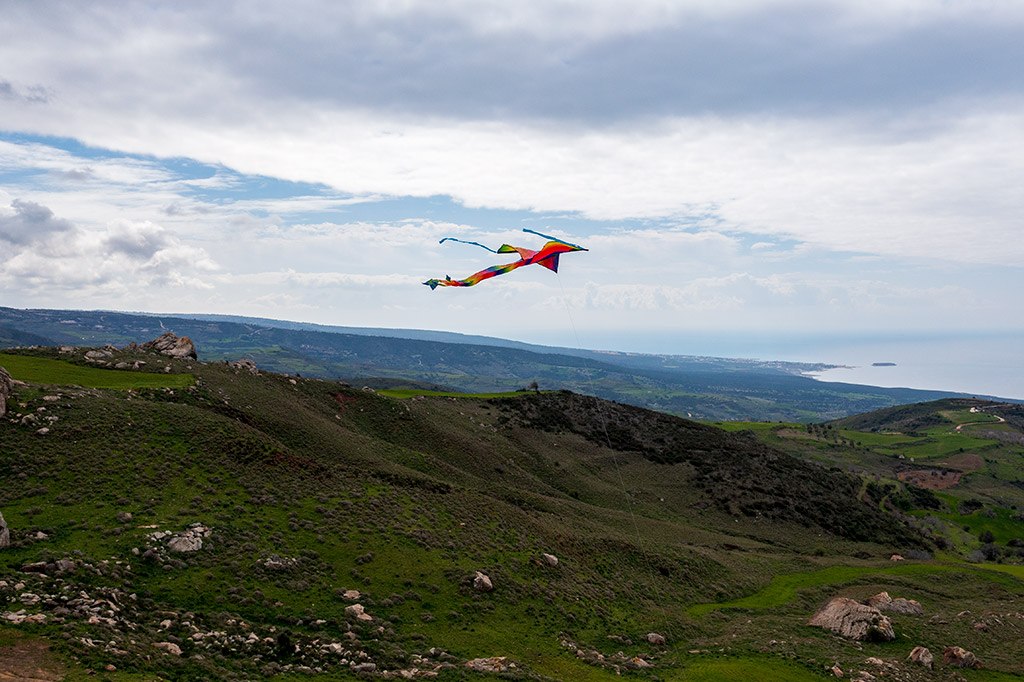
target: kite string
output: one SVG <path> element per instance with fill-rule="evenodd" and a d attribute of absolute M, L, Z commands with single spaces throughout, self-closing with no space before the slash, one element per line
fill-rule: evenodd
<path fill-rule="evenodd" d="M 620 489 L 626 502 L 627 508 L 640 550 L 645 562 L 650 570 L 652 567 L 633 508 L 633 504 L 627 491 L 616 451 L 612 445 L 608 429 L 607 418 L 605 414 L 601 399 L 597 397 L 594 381 L 590 374 L 590 368 L 586 357 L 580 356 L 585 368 L 584 374 L 587 379 L 591 395 L 595 398 L 607 446 L 612 456 L 613 464 L 619 484 Z M 576 340 L 577 348 L 582 349 L 582 344 L 574 322 L 563 283 L 560 276 L 557 277 L 561 289 L 563 302 Z"/>

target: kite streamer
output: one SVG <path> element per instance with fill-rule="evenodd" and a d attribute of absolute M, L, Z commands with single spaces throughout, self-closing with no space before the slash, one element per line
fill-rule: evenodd
<path fill-rule="evenodd" d="M 494 253 L 518 253 L 520 260 L 505 264 L 492 266 L 460 280 L 454 280 L 447 276 L 443 279 L 431 279 L 423 283 L 433 289 L 439 286 L 449 286 L 468 287 L 490 278 L 507 273 L 523 266 L 537 264 L 554 272 L 558 270 L 559 258 L 561 254 L 578 251 L 587 251 L 587 249 L 535 231 L 523 228 L 524 232 L 535 234 L 549 240 L 539 251 L 503 244 L 497 251 L 482 244 L 451 238 L 445 238 L 438 242 L 453 241 L 478 246 Z"/>

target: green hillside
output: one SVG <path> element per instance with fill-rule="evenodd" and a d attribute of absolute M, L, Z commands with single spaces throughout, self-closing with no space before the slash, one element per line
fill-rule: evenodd
<path fill-rule="evenodd" d="M 49 643 L 38 664 L 70 680 L 333 679 L 410 677 L 604 680 L 829 679 L 831 666 L 878 673 L 868 656 L 889 662 L 900 679 L 998 679 L 1023 673 L 1024 620 L 1007 615 L 1024 596 L 1024 570 L 1007 556 L 1002 564 L 966 562 L 956 546 L 937 554 L 935 534 L 916 530 L 914 501 L 898 515 L 888 503 L 908 488 L 865 492 L 865 480 L 837 467 L 808 462 L 762 440 L 776 433 L 735 433 L 651 411 L 561 391 L 491 397 L 415 394 L 397 398 L 335 382 L 122 350 L 109 359 L 131 377 L 87 363 L 82 354 L 40 349 L 5 359 L 17 384 L 0 425 L 0 511 L 11 531 L 11 546 L 0 550 L 0 663 L 40 642 Z M 836 593 L 861 599 L 881 591 L 921 601 L 927 617 L 896 616 L 897 641 L 882 644 L 854 643 L 805 624 L 813 611 Z M 975 651 L 986 669 L 962 671 L 941 663 L 942 648 L 953 644 Z M 915 645 L 927 646 L 939 657 L 934 673 L 903 660 Z M 892 553 L 923 558 L 894 564 Z"/>
<path fill-rule="evenodd" d="M 566 389 L 690 418 L 706 420 L 758 420 L 812 422 L 831 419 L 896 405 L 957 395 L 948 392 L 876 387 L 816 381 L 803 373 L 825 369 L 828 365 L 711 357 L 605 352 L 535 346 L 507 341 L 429 332 L 372 330 L 320 327 L 242 318 L 191 319 L 180 316 L 156 316 L 100 311 L 22 310 L 0 307 L 0 325 L 70 346 L 119 346 L 168 331 L 191 338 L 199 347 L 200 359 L 208 361 L 250 358 L 264 369 L 309 377 L 349 380 L 364 386 L 363 377 L 374 377 L 376 381 L 417 382 L 464 392 L 485 393 L 513 391 L 537 382 L 542 389 Z"/>
<path fill-rule="evenodd" d="M 1021 405 L 974 399 L 950 399 L 895 407 L 821 424 L 727 424 L 731 430 L 748 432 L 762 442 L 804 460 L 857 473 L 864 479 L 861 496 L 877 500 L 882 507 L 909 513 L 914 523 L 940 547 L 955 550 L 979 560 L 1020 561 L 1024 551 L 1024 426 Z"/>

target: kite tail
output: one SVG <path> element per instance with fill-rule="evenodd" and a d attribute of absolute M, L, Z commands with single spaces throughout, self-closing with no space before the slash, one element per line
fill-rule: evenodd
<path fill-rule="evenodd" d="M 497 251 L 477 242 L 463 240 L 455 238 L 444 238 L 439 241 L 439 244 L 442 244 L 447 241 L 455 241 L 461 243 L 478 246 L 493 253 L 499 253 Z"/>
<path fill-rule="evenodd" d="M 546 239 L 568 245 L 569 246 L 581 251 L 587 251 L 589 250 L 579 246 L 565 241 L 559 238 L 547 235 L 527 228 L 523 228 L 523 232 L 531 233 L 545 238 Z"/>

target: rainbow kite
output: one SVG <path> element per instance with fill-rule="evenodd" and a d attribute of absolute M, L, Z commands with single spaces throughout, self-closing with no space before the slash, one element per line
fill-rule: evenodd
<path fill-rule="evenodd" d="M 431 279 L 423 283 L 433 289 L 439 286 L 449 286 L 468 287 L 495 276 L 503 274 L 527 265 L 538 264 L 554 272 L 558 269 L 559 256 L 564 253 L 589 250 L 582 247 L 524 228 L 523 231 L 543 237 L 549 240 L 540 251 L 503 244 L 497 251 L 476 242 L 471 242 L 453 238 L 442 239 L 439 243 L 453 241 L 478 246 L 494 253 L 518 253 L 521 260 L 502 265 L 496 265 L 476 273 L 462 280 L 454 280 L 447 276 L 443 279 Z"/>

